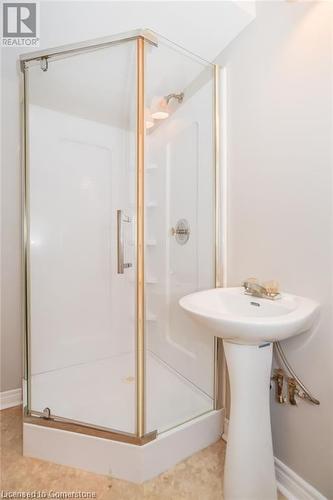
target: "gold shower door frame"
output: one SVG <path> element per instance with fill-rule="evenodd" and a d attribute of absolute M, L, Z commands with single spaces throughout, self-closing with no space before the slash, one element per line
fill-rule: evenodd
<path fill-rule="evenodd" d="M 23 194 L 23 237 L 24 283 L 23 295 L 24 313 L 24 373 L 25 385 L 24 422 L 128 443 L 142 445 L 156 438 L 158 430 L 145 434 L 145 409 L 146 405 L 145 384 L 145 301 L 144 222 L 144 175 L 145 121 L 144 117 L 145 101 L 145 46 L 147 42 L 158 47 L 156 36 L 148 30 L 138 30 L 133 32 L 114 36 L 22 55 L 20 59 L 22 73 L 21 90 Z M 137 217 L 136 238 L 136 405 L 136 433 L 126 433 L 54 415 L 47 415 L 31 408 L 31 349 L 30 345 L 31 333 L 30 302 L 30 269 L 29 246 L 30 237 L 29 228 L 30 213 L 29 206 L 29 130 L 28 121 L 29 99 L 28 91 L 29 67 L 38 64 L 46 64 L 50 61 L 128 41 L 136 40 L 136 71 L 137 103 L 136 132 L 136 213 Z M 220 228 L 221 219 L 220 212 L 220 111 L 219 82 L 220 66 L 212 65 L 214 80 L 214 124 L 215 202 L 215 287 L 220 287 L 222 282 Z M 221 352 L 222 343 L 215 337 L 214 346 L 214 409 L 221 409 L 221 387 L 219 383 L 222 371 Z"/>

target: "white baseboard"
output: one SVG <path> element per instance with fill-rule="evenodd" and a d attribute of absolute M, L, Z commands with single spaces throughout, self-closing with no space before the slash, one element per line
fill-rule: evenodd
<path fill-rule="evenodd" d="M 0 410 L 2 410 L 8 408 L 17 406 L 22 404 L 22 389 L 21 388 L 17 389 L 0 392 Z"/>
<path fill-rule="evenodd" d="M 291 469 L 282 462 L 279 459 L 275 458 L 275 468 L 278 487 L 279 491 L 289 500 L 328 500 L 321 493 L 308 483 Z"/>
<path fill-rule="evenodd" d="M 321 493 L 308 483 L 291 469 L 278 459 L 274 457 L 275 463 L 275 470 L 278 490 L 289 500 L 329 500 L 321 494 Z M 224 430 L 222 438 L 227 442 L 229 420 L 225 417 L 224 424 Z"/>

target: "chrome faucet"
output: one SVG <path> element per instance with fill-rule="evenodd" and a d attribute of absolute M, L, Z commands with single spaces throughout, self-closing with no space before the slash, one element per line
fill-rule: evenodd
<path fill-rule="evenodd" d="M 269 282 L 264 285 L 259 284 L 255 279 L 251 278 L 243 282 L 244 292 L 246 295 L 250 295 L 255 297 L 264 298 L 272 300 L 275 300 L 281 297 L 281 296 L 278 290 L 278 285 L 275 281 Z"/>

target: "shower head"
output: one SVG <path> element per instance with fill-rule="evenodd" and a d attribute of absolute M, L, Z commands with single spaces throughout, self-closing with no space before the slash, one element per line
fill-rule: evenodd
<path fill-rule="evenodd" d="M 166 96 L 162 97 L 154 97 L 151 108 L 151 115 L 153 119 L 161 120 L 165 119 L 169 116 L 170 112 L 169 107 L 169 102 L 174 98 L 178 103 L 182 103 L 184 98 L 184 92 L 178 94 L 172 93 Z"/>
<path fill-rule="evenodd" d="M 170 101 L 170 100 L 175 99 L 179 102 L 177 103 L 182 103 L 184 98 L 184 92 L 182 92 L 178 94 L 174 93 L 172 93 L 164 97 L 165 100 L 168 105 Z"/>

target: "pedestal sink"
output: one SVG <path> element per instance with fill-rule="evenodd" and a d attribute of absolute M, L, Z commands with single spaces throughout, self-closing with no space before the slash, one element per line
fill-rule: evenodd
<path fill-rule="evenodd" d="M 272 343 L 297 335 L 311 328 L 319 312 L 319 305 L 313 300 L 289 294 L 281 294 L 281 298 L 274 301 L 245 295 L 243 288 L 217 288 L 188 295 L 179 300 L 180 306 L 205 327 L 208 334 L 223 338 L 224 349 L 229 373 L 231 394 L 231 405 L 224 478 L 224 500 L 276 500 L 277 494 L 271 432 L 269 401 L 270 378 L 272 359 Z"/>

